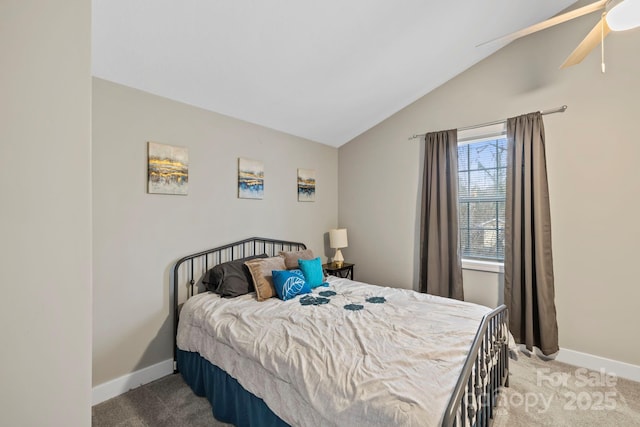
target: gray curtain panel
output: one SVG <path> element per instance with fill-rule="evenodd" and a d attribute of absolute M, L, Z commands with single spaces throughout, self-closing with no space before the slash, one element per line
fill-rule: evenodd
<path fill-rule="evenodd" d="M 422 198 L 421 232 L 420 239 L 420 290 L 425 293 L 462 300 L 464 300 L 458 225 L 458 186 L 457 129 L 425 134 L 425 159 Z"/>
<path fill-rule="evenodd" d="M 545 150 L 544 126 L 541 114 L 537 112 L 524 115 L 507 120 L 508 149 L 506 194 L 505 223 L 504 299 L 509 311 L 510 329 L 517 343 L 525 344 L 530 351 L 535 345 L 546 355 L 552 354 L 558 351 L 558 334 L 554 296 L 554 282 L 551 237 L 551 226 Z"/>

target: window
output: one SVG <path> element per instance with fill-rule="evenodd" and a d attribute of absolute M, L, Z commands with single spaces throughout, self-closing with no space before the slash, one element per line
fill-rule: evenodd
<path fill-rule="evenodd" d="M 489 136 L 480 137 L 474 136 L 460 138 L 458 146 L 459 225 L 461 246 L 461 254 L 463 259 L 495 262 L 503 263 L 504 259 L 504 238 L 506 183 L 507 139 L 503 132 L 494 132 Z"/>

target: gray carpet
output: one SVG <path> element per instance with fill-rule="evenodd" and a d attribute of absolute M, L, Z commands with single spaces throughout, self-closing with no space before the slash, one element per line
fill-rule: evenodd
<path fill-rule="evenodd" d="M 119 396 L 94 406 L 92 410 L 92 427 L 175 427 L 179 426 L 218 427 L 229 426 L 231 425 L 219 422 L 213 418 L 210 404 L 206 399 L 196 396 L 186 384 L 180 375 L 171 375 L 137 388 Z"/>
<path fill-rule="evenodd" d="M 603 378 L 598 371 L 578 371 L 576 367 L 553 361 L 545 362 L 534 356 L 530 357 L 520 354 L 517 361 L 511 361 L 510 387 L 503 390 L 494 423 L 495 427 L 542 426 L 608 426 L 625 427 L 640 426 L 640 383 L 619 378 L 609 379 Z M 92 426 L 97 427 L 134 427 L 201 426 L 219 427 L 228 425 L 217 421 L 213 418 L 210 405 L 206 399 L 195 396 L 179 375 L 171 375 L 92 407 Z"/>
<path fill-rule="evenodd" d="M 510 361 L 510 387 L 503 388 L 493 427 L 548 426 L 566 426 L 595 427 L 608 426 L 625 427 L 640 426 L 640 383 L 616 377 L 607 378 L 606 372 L 591 371 L 555 361 L 544 361 L 535 356 L 519 354 L 517 361 Z"/>

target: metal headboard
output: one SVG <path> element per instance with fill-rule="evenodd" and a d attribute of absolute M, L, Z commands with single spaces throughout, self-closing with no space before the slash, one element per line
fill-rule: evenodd
<path fill-rule="evenodd" d="M 276 256 L 281 251 L 292 251 L 306 249 L 306 245 L 302 243 L 268 238 L 253 237 L 185 256 L 177 261 L 172 269 L 173 293 L 172 298 L 173 302 L 174 324 L 173 334 L 174 350 L 174 372 L 177 372 L 176 356 L 177 352 L 177 332 L 179 316 L 181 286 L 186 288 L 187 294 L 185 300 L 194 295 L 195 291 L 194 287 L 200 278 L 211 268 L 221 263 L 264 253 L 270 256 Z"/>

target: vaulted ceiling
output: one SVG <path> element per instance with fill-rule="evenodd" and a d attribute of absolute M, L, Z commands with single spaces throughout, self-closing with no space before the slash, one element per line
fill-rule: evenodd
<path fill-rule="evenodd" d="M 395 113 L 502 47 L 499 43 L 476 47 L 481 43 L 550 17 L 574 3 L 570 0 L 464 0 L 454 1 L 409 0 L 93 0 L 93 75 L 104 79 L 322 143 L 338 147 Z"/>

